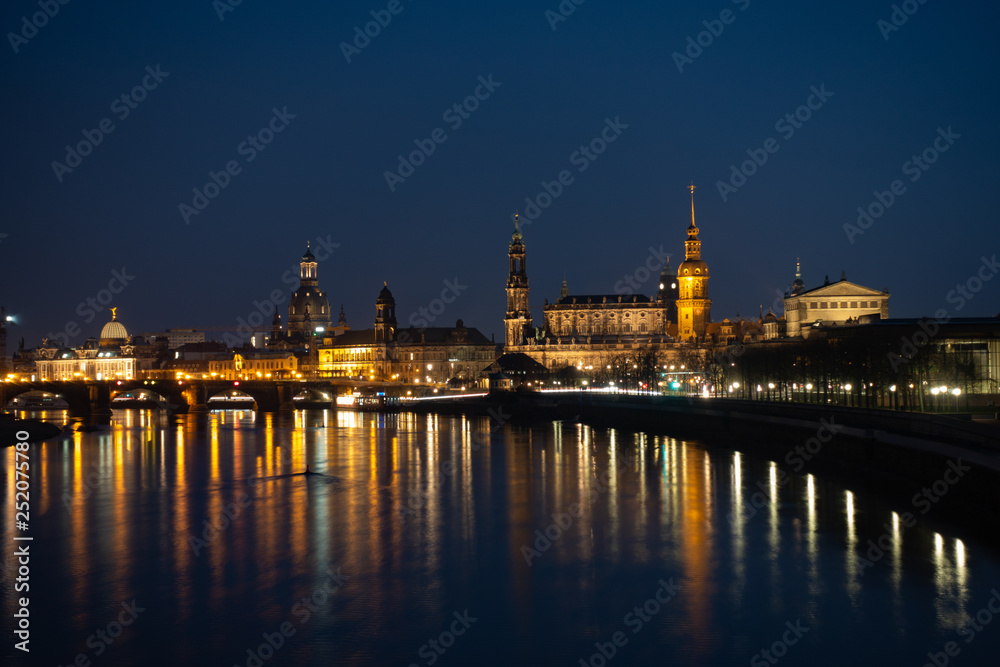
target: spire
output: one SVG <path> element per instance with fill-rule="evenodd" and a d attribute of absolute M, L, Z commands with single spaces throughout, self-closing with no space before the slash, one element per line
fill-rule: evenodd
<path fill-rule="evenodd" d="M 843 281 L 846 281 L 846 271 L 842 271 L 841 279 L 839 280 Z"/>
<path fill-rule="evenodd" d="M 519 213 L 516 208 L 514 219 L 515 229 L 512 236 L 512 240 L 519 240 L 523 237 L 519 228 Z"/>
<path fill-rule="evenodd" d="M 109 309 L 112 313 L 112 321 L 116 321 L 116 313 L 117 307 L 113 307 Z"/>
<path fill-rule="evenodd" d="M 562 284 L 560 295 L 561 298 L 565 298 L 569 296 L 568 284 L 564 274 L 564 278 Z"/>
<path fill-rule="evenodd" d="M 695 221 L 694 202 L 693 195 L 696 188 L 692 181 L 689 187 L 691 194 L 691 222 L 689 230 L 693 229 L 693 230 L 697 231 L 697 226 Z"/>
<path fill-rule="evenodd" d="M 797 258 L 796 265 L 796 275 L 795 273 L 796 280 L 801 280 L 800 259 L 801 258 Z"/>

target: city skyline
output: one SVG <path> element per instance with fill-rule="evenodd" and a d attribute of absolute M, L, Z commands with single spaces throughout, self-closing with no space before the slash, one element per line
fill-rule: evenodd
<path fill-rule="evenodd" d="M 383 280 L 392 285 L 404 324 L 451 281 L 468 286 L 441 320 L 461 319 L 501 338 L 506 245 L 517 208 L 531 256 L 532 312 L 539 318 L 544 298 L 555 299 L 565 276 L 573 293 L 610 293 L 644 264 L 652 248 L 682 258 L 688 182 L 696 182 L 699 225 L 712 273 L 713 318 L 755 317 L 791 285 L 797 258 L 808 289 L 840 276 L 893 293 L 892 318 L 932 315 L 991 256 L 996 234 L 989 193 L 998 146 L 990 113 L 998 51 L 985 33 L 998 10 L 981 6 L 957 12 L 930 3 L 894 19 L 894 9 L 857 2 L 790 12 L 742 1 L 677 7 L 579 5 L 566 16 L 556 3 L 430 11 L 415 3 L 339 6 L 192 8 L 79 8 L 64 5 L 40 27 L 27 28 L 38 3 L 16 3 L 0 13 L 8 43 L 6 115 L 18 130 L 3 161 L 2 190 L 8 213 L 0 232 L 2 302 L 19 321 L 9 332 L 9 350 L 24 336 L 27 348 L 74 322 L 83 330 L 69 342 L 79 344 L 106 319 L 82 307 L 120 274 L 134 276 L 115 298 L 134 330 L 235 326 L 275 289 L 295 289 L 285 278 L 305 239 L 332 248 L 319 270 L 334 311 L 343 304 L 351 327 L 370 325 L 373 298 Z M 995 316 L 996 287 L 989 283 L 959 314 Z M 67 149 L 94 140 L 89 154 L 74 160 Z M 173 35 L 188 34 L 196 48 L 181 47 Z M 858 227 L 859 207 L 874 217 Z M 654 278 L 638 291 L 657 292 Z"/>

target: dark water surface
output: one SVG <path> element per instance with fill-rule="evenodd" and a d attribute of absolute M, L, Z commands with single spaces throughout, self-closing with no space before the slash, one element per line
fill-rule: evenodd
<path fill-rule="evenodd" d="M 24 533 L 14 527 L 15 449 L 3 449 L 2 497 L 4 664 L 70 665 L 81 656 L 92 665 L 570 665 L 798 665 L 925 664 L 930 651 L 956 665 L 999 664 L 1000 626 L 988 609 L 1000 579 L 999 556 L 970 536 L 947 533 L 904 498 L 894 505 L 865 489 L 794 471 L 745 452 L 739 441 L 707 443 L 559 422 L 529 428 L 478 418 L 302 411 L 277 415 L 231 412 L 170 418 L 155 412 L 117 412 L 107 431 L 69 434 L 30 448 L 30 529 Z M 17 606 L 15 535 L 30 535 L 30 656 L 14 650 L 10 629 Z M 868 540 L 883 544 L 869 565 L 857 560 L 870 549 Z M 953 640 L 956 658 L 942 654 Z M 319 475 L 295 475 L 308 466 Z"/>

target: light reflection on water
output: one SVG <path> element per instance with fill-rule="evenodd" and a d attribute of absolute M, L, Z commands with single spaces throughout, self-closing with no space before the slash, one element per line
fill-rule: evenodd
<path fill-rule="evenodd" d="M 811 630 L 794 650 L 796 664 L 869 664 L 875 654 L 918 661 L 962 629 L 1000 580 L 995 556 L 973 541 L 899 523 L 908 506 L 886 507 L 864 488 L 846 489 L 812 474 L 798 475 L 734 447 L 709 447 L 664 436 L 559 422 L 533 427 L 499 426 L 487 418 L 319 411 L 267 414 L 235 410 L 172 418 L 150 411 L 117 411 L 106 431 L 71 432 L 35 447 L 32 456 L 32 601 L 41 658 L 61 665 L 88 651 L 87 637 L 116 617 L 117 604 L 134 598 L 148 609 L 108 652 L 118 662 L 247 664 L 247 649 L 287 620 L 297 632 L 267 664 L 426 664 L 419 647 L 446 628 L 452 612 L 468 609 L 481 619 L 444 657 L 440 664 L 578 664 L 623 626 L 623 616 L 652 596 L 660 578 L 680 582 L 680 593 L 621 649 L 621 664 L 743 664 L 782 635 L 785 622 L 800 619 Z M 314 594 L 338 567 L 349 582 L 303 621 L 294 604 Z M 5 464 L 4 517 L 14 516 L 13 449 L 0 453 Z M 3 614 L 14 612 L 14 592 L 5 585 Z M 873 542 L 881 554 L 865 567 L 862 562 Z M 2 538 L 10 545 L 15 528 L 5 519 Z M 966 652 L 990 649 L 986 638 Z"/>

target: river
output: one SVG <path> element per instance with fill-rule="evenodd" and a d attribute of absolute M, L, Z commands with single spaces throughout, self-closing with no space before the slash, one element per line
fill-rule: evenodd
<path fill-rule="evenodd" d="M 250 411 L 171 416 L 154 411 L 117 411 L 104 431 L 67 433 L 30 448 L 30 522 L 26 532 L 15 528 L 15 449 L 2 449 L 3 617 L 8 628 L 21 596 L 30 595 L 30 655 L 13 648 L 17 638 L 5 631 L 2 664 L 103 665 L 593 665 L 828 665 L 925 664 L 936 654 L 959 665 L 993 664 L 1000 645 L 1000 623 L 986 624 L 1000 608 L 1000 558 L 975 536 L 957 533 L 909 499 L 803 472 L 755 454 L 738 440 L 706 442 L 567 422 L 514 424 L 500 414 L 491 418 L 319 411 L 256 414 Z M 14 592 L 19 569 L 14 549 L 29 545 L 29 591 Z M 65 412 L 47 416 L 65 423 Z"/>

